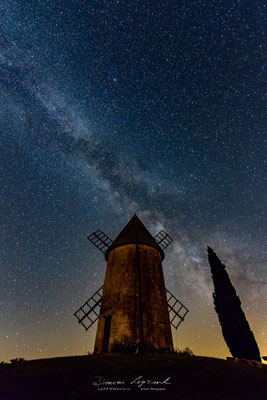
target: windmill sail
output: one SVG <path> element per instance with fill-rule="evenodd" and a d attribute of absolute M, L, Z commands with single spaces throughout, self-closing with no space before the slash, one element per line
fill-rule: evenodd
<path fill-rule="evenodd" d="M 189 311 L 171 292 L 167 289 L 166 290 L 167 299 L 169 312 L 170 321 L 171 325 L 176 329 L 177 329 Z"/>
<path fill-rule="evenodd" d="M 154 238 L 159 246 L 160 246 L 162 250 L 165 250 L 173 240 L 164 230 L 161 230 Z"/>
<path fill-rule="evenodd" d="M 86 331 L 96 322 L 99 316 L 101 300 L 102 300 L 102 296 L 103 286 L 102 286 L 74 313 L 74 315 L 78 320 L 79 324 L 82 324 Z"/>
<path fill-rule="evenodd" d="M 99 230 L 95 232 L 94 232 L 90 235 L 87 236 L 88 240 L 92 242 L 101 252 L 105 253 L 109 247 L 110 247 L 113 242 L 113 240 L 108 237 L 105 233 L 100 230 Z"/>

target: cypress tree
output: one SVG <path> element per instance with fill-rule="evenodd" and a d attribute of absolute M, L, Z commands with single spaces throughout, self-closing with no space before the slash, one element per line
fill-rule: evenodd
<path fill-rule="evenodd" d="M 233 357 L 242 359 L 255 360 L 261 362 L 260 352 L 252 331 L 250 329 L 248 322 L 242 309 L 240 300 L 231 282 L 225 267 L 212 249 L 208 246 L 208 257 L 214 285 L 214 289 L 213 298 L 215 307 L 221 326 L 224 339 Z"/>

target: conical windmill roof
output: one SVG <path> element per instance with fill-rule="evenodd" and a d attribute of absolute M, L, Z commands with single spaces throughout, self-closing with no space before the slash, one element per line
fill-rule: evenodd
<path fill-rule="evenodd" d="M 117 237 L 109 248 L 106 253 L 106 259 L 108 259 L 108 256 L 111 250 L 117 247 L 128 244 L 144 244 L 156 248 L 160 253 L 163 260 L 164 256 L 164 253 L 160 246 L 159 246 L 154 238 L 147 229 L 141 221 L 135 214 Z"/>

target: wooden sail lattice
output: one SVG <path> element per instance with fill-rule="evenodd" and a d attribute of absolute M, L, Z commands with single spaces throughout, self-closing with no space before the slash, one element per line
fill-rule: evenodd
<path fill-rule="evenodd" d="M 94 232 L 86 237 L 104 254 L 113 242 L 113 240 L 108 237 L 105 233 L 100 230 Z"/>
<path fill-rule="evenodd" d="M 182 321 L 184 321 L 185 317 L 189 311 L 171 292 L 167 289 L 166 288 L 166 292 L 170 321 L 171 325 L 176 329 L 178 328 Z"/>
<path fill-rule="evenodd" d="M 83 325 L 86 331 L 96 322 L 99 317 L 100 307 L 102 296 L 103 286 L 102 286 L 74 313 L 74 316 L 78 319 L 78 323 L 82 325 Z"/>
<path fill-rule="evenodd" d="M 161 248 L 163 250 L 165 250 L 173 240 L 164 230 L 161 230 L 154 238 L 158 244 Z"/>

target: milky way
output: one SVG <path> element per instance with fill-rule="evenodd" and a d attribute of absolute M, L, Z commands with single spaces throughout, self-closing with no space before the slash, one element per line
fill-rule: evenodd
<path fill-rule="evenodd" d="M 264 145 L 264 72 L 264 1 L 252 1 L 112 1 L 12 1 L 1 2 L 0 55 L 1 114 L 0 118 L 1 180 L 0 190 L 2 239 L 0 267 L 2 272 L 0 287 L 1 321 L 1 361 L 15 357 L 36 358 L 92 352 L 95 328 L 85 334 L 73 316 L 73 312 L 103 284 L 105 265 L 104 256 L 87 241 L 86 235 L 99 228 L 114 239 L 135 211 L 154 235 L 164 228 L 175 240 L 167 249 L 164 270 L 166 285 L 190 310 L 186 320 L 173 335 L 175 346 L 181 348 L 188 346 L 197 354 L 224 357 L 229 354 L 222 337 L 212 301 L 212 284 L 205 246 L 211 246 L 226 265 L 262 353 L 267 353 L 266 332 L 266 249 L 264 245 L 264 201 L 266 197 Z"/>

